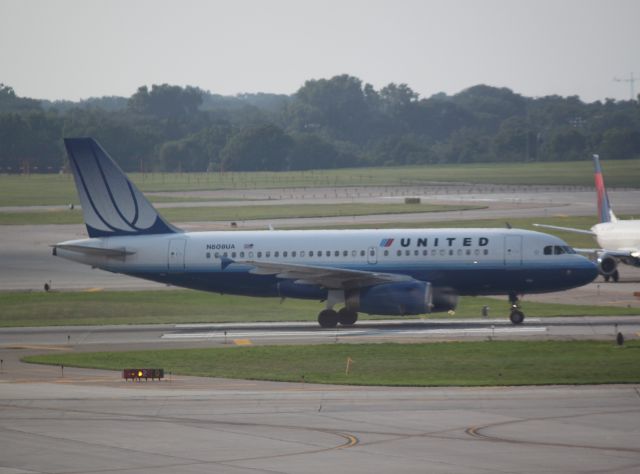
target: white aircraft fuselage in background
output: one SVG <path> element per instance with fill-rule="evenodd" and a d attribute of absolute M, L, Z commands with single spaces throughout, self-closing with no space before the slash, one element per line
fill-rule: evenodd
<path fill-rule="evenodd" d="M 391 315 L 412 315 L 456 309 L 458 295 L 508 295 L 512 303 L 511 320 L 519 324 L 524 317 L 517 304 L 517 295 L 565 290 L 589 283 L 598 274 L 595 265 L 576 253 L 559 238 L 544 233 L 515 229 L 479 229 L 475 228 L 352 230 L 182 232 L 165 221 L 93 139 L 66 139 L 66 144 L 79 193 L 86 225 L 91 238 L 64 242 L 54 245 L 54 253 L 58 256 L 106 270 L 192 289 L 248 296 L 272 296 L 324 300 L 327 307 L 317 316 L 322 327 L 354 323 L 358 312 Z M 345 306 L 339 311 L 332 310 L 336 304 Z"/>

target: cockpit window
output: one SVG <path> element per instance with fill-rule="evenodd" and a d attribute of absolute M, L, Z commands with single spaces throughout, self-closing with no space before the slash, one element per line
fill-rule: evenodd
<path fill-rule="evenodd" d="M 543 250 L 544 255 L 553 255 L 570 254 L 574 254 L 576 253 L 574 249 L 572 247 L 568 246 L 554 246 L 548 245 L 550 246 L 545 246 Z"/>

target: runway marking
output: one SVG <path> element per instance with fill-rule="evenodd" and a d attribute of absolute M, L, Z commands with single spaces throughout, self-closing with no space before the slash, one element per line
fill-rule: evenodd
<path fill-rule="evenodd" d="M 252 345 L 252 342 L 249 340 L 251 339 L 234 339 L 233 341 L 235 345 L 241 346 L 245 346 Z"/>
<path fill-rule="evenodd" d="M 48 350 L 67 351 L 71 351 L 74 349 L 70 347 L 51 345 L 46 345 L 32 344 L 30 345 L 17 345 L 3 347 L 6 349 L 17 350 L 27 349 L 32 350 Z"/>
<path fill-rule="evenodd" d="M 415 337 L 435 335 L 452 335 L 465 336 L 518 334 L 522 335 L 548 332 L 548 327 L 488 327 L 486 328 L 463 328 L 423 329 L 401 330 L 403 329 L 380 330 L 325 330 L 275 331 L 256 331 L 232 332 L 227 331 L 227 336 L 222 332 L 171 333 L 166 333 L 161 336 L 162 339 L 207 339 L 232 337 L 235 344 L 240 345 L 237 341 L 244 341 L 249 339 L 237 339 L 241 338 L 322 338 L 351 337 L 364 336 L 374 338 L 395 337 Z"/>

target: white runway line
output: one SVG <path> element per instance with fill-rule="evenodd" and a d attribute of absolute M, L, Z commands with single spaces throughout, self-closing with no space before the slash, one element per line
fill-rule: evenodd
<path fill-rule="evenodd" d="M 326 338 L 363 336 L 372 337 L 413 337 L 439 335 L 473 336 L 480 335 L 503 335 L 507 334 L 518 335 L 523 335 L 548 332 L 548 327 L 499 327 L 493 328 L 486 328 L 421 329 L 413 330 L 348 330 L 284 331 L 247 331 L 243 332 L 227 331 L 226 335 L 222 332 L 174 333 L 163 334 L 160 338 L 177 340 L 184 339 L 211 339 L 216 338 L 220 339 L 251 338 L 271 338 L 275 337 L 290 338 Z"/>

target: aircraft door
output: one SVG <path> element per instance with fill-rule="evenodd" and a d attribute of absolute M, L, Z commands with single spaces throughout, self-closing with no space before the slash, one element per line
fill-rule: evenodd
<path fill-rule="evenodd" d="M 367 251 L 367 260 L 369 264 L 376 264 L 377 262 L 377 247 L 369 247 Z"/>
<path fill-rule="evenodd" d="M 505 236 L 504 256 L 505 262 L 505 266 L 518 266 L 522 265 L 522 236 L 513 235 Z"/>
<path fill-rule="evenodd" d="M 169 241 L 168 256 L 168 266 L 169 270 L 178 271 L 184 271 L 185 267 L 185 257 L 186 239 L 172 239 Z"/>

